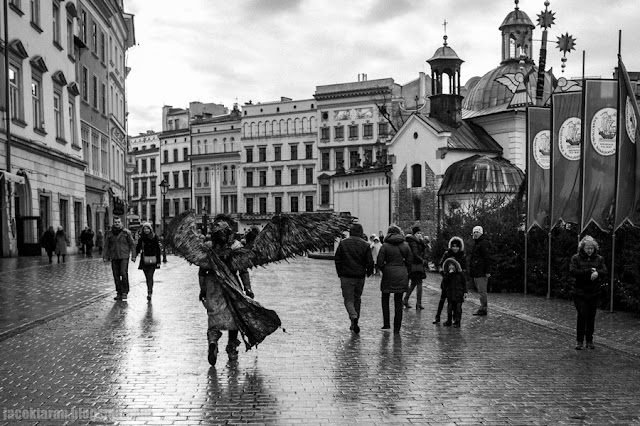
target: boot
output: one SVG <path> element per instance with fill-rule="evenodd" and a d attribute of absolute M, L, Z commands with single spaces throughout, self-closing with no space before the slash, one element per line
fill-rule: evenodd
<path fill-rule="evenodd" d="M 227 344 L 226 350 L 228 357 L 230 361 L 234 361 L 238 359 L 238 350 L 237 352 L 236 346 L 228 345 Z"/>
<path fill-rule="evenodd" d="M 359 334 L 360 330 L 360 328 L 358 324 L 358 318 L 352 318 L 351 321 L 351 329 L 354 333 Z"/>
<path fill-rule="evenodd" d="M 443 322 L 443 326 L 448 327 L 452 325 L 452 321 L 451 320 L 447 320 L 444 324 Z"/>
<path fill-rule="evenodd" d="M 218 349 L 217 343 L 213 342 L 210 342 L 208 348 L 208 361 L 213 367 L 215 364 L 217 359 Z"/>
<path fill-rule="evenodd" d="M 403 300 L 403 304 L 405 308 L 411 308 L 411 306 L 410 306 L 408 301 L 408 297 L 405 297 Z"/>
<path fill-rule="evenodd" d="M 436 316 L 434 322 L 433 320 L 433 324 L 439 324 L 440 322 L 440 317 L 438 316 Z"/>

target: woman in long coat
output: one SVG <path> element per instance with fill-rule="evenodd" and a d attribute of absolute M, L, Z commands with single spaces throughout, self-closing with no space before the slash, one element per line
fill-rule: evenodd
<path fill-rule="evenodd" d="M 145 221 L 141 228 L 142 231 L 136 247 L 136 256 L 140 253 L 140 261 L 138 269 L 143 270 L 146 280 L 148 292 L 147 300 L 151 301 L 154 283 L 153 278 L 155 270 L 160 268 L 160 257 L 161 251 L 158 237 L 153 231 L 151 223 Z M 144 262 L 147 257 L 155 260 L 155 262 Z"/>
<path fill-rule="evenodd" d="M 403 294 L 408 290 L 408 272 L 410 271 L 413 259 L 411 251 L 399 227 L 392 225 L 389 228 L 383 244 L 378 255 L 377 263 L 382 273 L 382 277 L 380 287 L 382 293 L 383 329 L 390 329 L 390 318 L 389 305 L 390 295 L 394 293 L 394 333 L 399 333 L 402 324 Z"/>
<path fill-rule="evenodd" d="M 57 257 L 58 264 L 60 261 L 60 257 L 62 254 L 62 258 L 63 264 L 66 260 L 65 259 L 67 252 L 67 244 L 69 243 L 69 239 L 66 233 L 61 226 L 59 226 L 56 235 L 56 246 L 55 250 Z"/>
<path fill-rule="evenodd" d="M 49 263 L 52 263 L 52 257 L 53 253 L 56 249 L 56 233 L 53 227 L 54 226 L 50 226 L 43 234 L 41 238 L 41 245 L 45 250 L 47 254 L 49 259 Z"/>

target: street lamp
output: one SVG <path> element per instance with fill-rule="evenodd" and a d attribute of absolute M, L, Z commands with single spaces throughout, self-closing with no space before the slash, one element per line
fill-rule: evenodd
<path fill-rule="evenodd" d="M 162 262 L 167 263 L 166 252 L 166 196 L 169 186 L 169 184 L 164 178 L 159 185 L 161 187 L 162 199 L 162 232 L 163 238 L 162 257 L 163 255 Z"/>

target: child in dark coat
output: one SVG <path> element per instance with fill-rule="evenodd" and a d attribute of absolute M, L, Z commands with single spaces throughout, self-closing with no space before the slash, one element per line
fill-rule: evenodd
<path fill-rule="evenodd" d="M 444 264 L 447 259 L 454 258 L 459 264 L 463 272 L 466 271 L 466 264 L 464 248 L 464 242 L 460 237 L 454 236 L 449 240 L 448 248 L 443 255 L 439 263 L 439 269 L 444 276 L 445 273 Z M 440 319 L 444 304 L 447 298 L 447 294 L 444 285 L 444 280 L 441 286 L 441 296 L 438 305 L 436 316 L 433 324 L 437 324 L 440 323 Z M 465 279 L 466 281 L 466 274 Z"/>
<path fill-rule="evenodd" d="M 462 311 L 462 307 L 467 291 L 465 278 L 460 265 L 454 258 L 445 259 L 444 266 L 444 275 L 442 284 L 443 290 L 446 294 L 448 300 L 447 321 L 442 325 L 449 326 L 460 327 Z"/>

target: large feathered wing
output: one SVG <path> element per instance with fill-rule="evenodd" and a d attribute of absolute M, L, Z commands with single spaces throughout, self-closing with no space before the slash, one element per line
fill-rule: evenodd
<path fill-rule="evenodd" d="M 242 249 L 233 251 L 231 255 L 231 264 L 234 269 L 240 270 L 275 262 L 332 246 L 336 239 L 342 237 L 356 218 L 344 213 L 316 212 L 314 213 L 302 213 L 280 214 L 274 216 L 258 235 L 252 244 Z"/>

